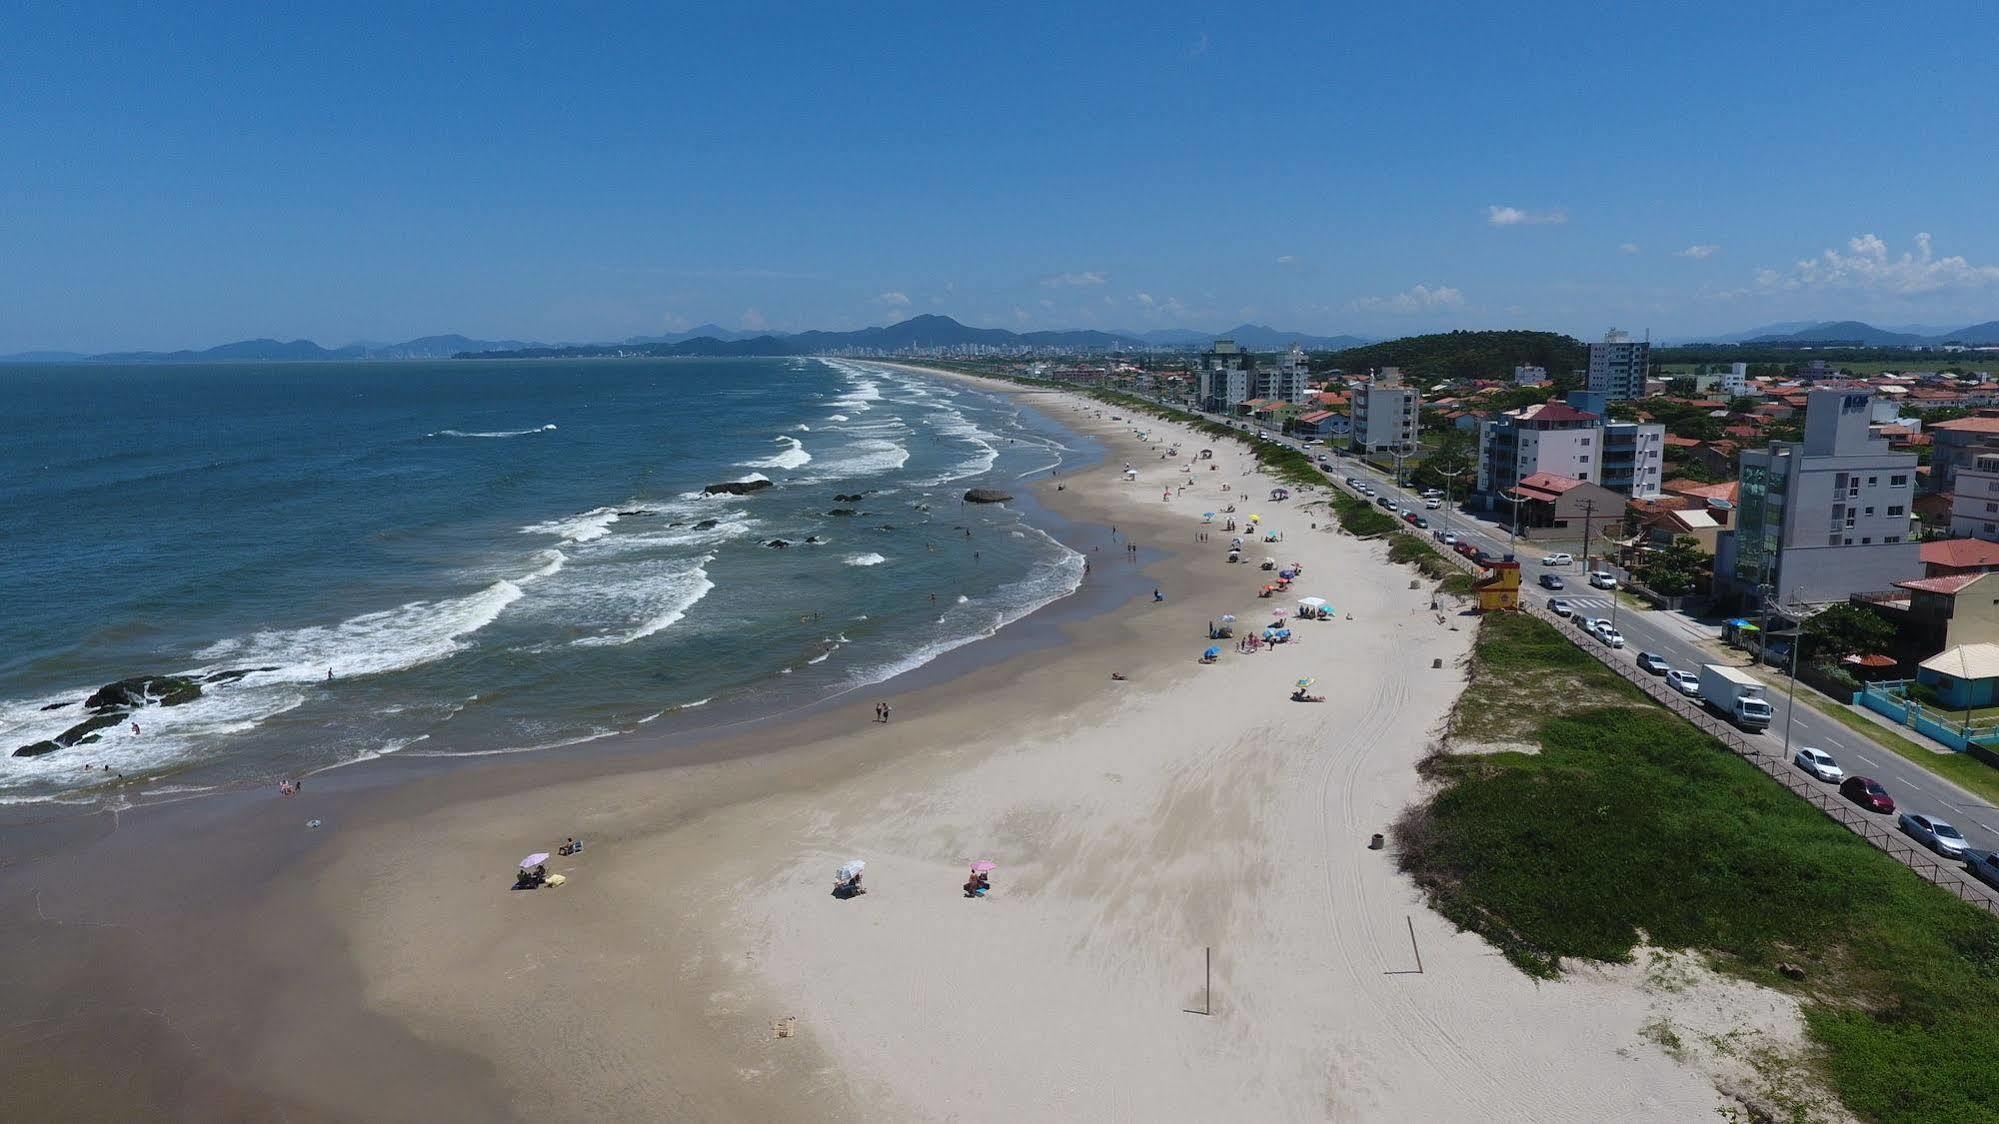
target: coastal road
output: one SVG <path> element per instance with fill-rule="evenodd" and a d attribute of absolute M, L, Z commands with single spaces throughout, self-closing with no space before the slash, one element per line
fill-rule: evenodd
<path fill-rule="evenodd" d="M 1885 787 L 1902 811 L 1932 814 L 1957 826 L 1976 850 L 1999 850 L 1999 808 L 1799 700 L 1794 706 L 1782 689 L 1767 690 L 1774 712 L 1771 728 L 1762 734 L 1771 752 L 1783 750 L 1788 732 L 1789 755 L 1806 745 L 1828 752 L 1848 773 L 1872 777 Z M 1580 562 L 1564 567 L 1542 567 L 1538 548 L 1523 540 L 1516 543 L 1516 556 L 1522 560 L 1523 595 L 1543 604 L 1551 597 L 1562 597 L 1575 607 L 1576 617 L 1610 617 L 1626 639 L 1623 659 L 1634 660 L 1640 651 L 1658 652 L 1675 668 L 1697 673 L 1703 663 L 1725 662 L 1703 645 L 1719 641 L 1718 631 L 1676 612 L 1632 609 L 1607 592 L 1587 586 Z M 1412 491 L 1395 489 L 1389 477 L 1351 457 L 1337 456 L 1327 472 L 1341 482 L 1349 475 L 1366 481 L 1379 492 L 1422 511 L 1422 500 Z M 1474 545 L 1502 557 L 1508 550 L 1508 534 L 1490 523 L 1453 513 L 1449 529 Z M 1543 572 L 1561 574 L 1568 588 L 1556 594 L 1535 585 Z M 1599 644 L 1573 625 L 1577 644 Z M 1441 512 L 1426 512 L 1435 530 L 1443 530 Z M 1895 816 L 1879 816 L 1883 829 L 1894 830 Z M 1626 575 L 1617 566 L 1606 567 L 1623 579 Z M 1809 775 L 1791 765 L 1801 778 Z"/>

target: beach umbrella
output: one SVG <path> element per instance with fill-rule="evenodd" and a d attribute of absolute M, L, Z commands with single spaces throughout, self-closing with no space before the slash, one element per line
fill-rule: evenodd
<path fill-rule="evenodd" d="M 1314 685 L 1316 681 L 1314 677 L 1301 677 L 1296 682 L 1297 688 L 1301 690 L 1307 689 Z"/>
<path fill-rule="evenodd" d="M 1248 517 L 1250 522 L 1260 522 L 1261 517 L 1260 514 L 1252 514 Z"/>
<path fill-rule="evenodd" d="M 865 870 L 865 860 L 853 859 L 842 865 L 835 873 L 840 881 L 850 881 Z"/>
<path fill-rule="evenodd" d="M 549 858 L 549 854 L 545 852 L 539 852 L 528 855 L 520 863 L 520 869 L 530 869 L 545 864 Z"/>
<path fill-rule="evenodd" d="M 975 873 L 984 873 L 989 872 L 995 869 L 997 864 L 991 860 L 981 859 L 971 864 L 971 870 Z"/>
<path fill-rule="evenodd" d="M 1287 614 L 1286 610 L 1279 608 L 1272 609 L 1273 616 L 1279 619 L 1283 619 Z"/>
<path fill-rule="evenodd" d="M 1203 654 L 1204 658 L 1212 659 L 1218 657 L 1221 653 L 1221 648 L 1211 646 L 1205 650 Z"/>
<path fill-rule="evenodd" d="M 1218 619 L 1225 623 L 1232 623 L 1237 619 L 1235 614 L 1224 614 Z"/>

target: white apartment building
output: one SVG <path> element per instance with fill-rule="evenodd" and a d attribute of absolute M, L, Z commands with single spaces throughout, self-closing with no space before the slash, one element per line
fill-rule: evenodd
<path fill-rule="evenodd" d="M 1231 339 L 1217 339 L 1209 350 L 1202 354 L 1198 374 L 1198 396 L 1201 409 L 1213 413 L 1231 413 L 1235 406 L 1254 397 L 1254 372 L 1251 366 L 1251 358 Z"/>
<path fill-rule="evenodd" d="M 1547 380 L 1547 372 L 1544 367 L 1529 365 L 1521 365 L 1515 367 L 1513 371 L 1513 380 L 1516 385 L 1523 386 L 1535 385 Z"/>
<path fill-rule="evenodd" d="M 1633 498 L 1653 498 L 1662 495 L 1665 427 L 1659 424 L 1609 421 L 1559 401 L 1524 407 L 1481 422 L 1476 494 L 1485 497 L 1488 507 L 1521 480 L 1540 472 L 1595 483 Z"/>
<path fill-rule="evenodd" d="M 1729 365 L 1729 370 L 1721 374 L 1720 387 L 1725 395 L 1731 398 L 1749 396 L 1752 392 L 1746 362 L 1734 362 Z"/>
<path fill-rule="evenodd" d="M 1992 542 L 1999 542 L 1999 453 L 1979 453 L 1974 456 L 1971 464 L 1959 468 L 1955 475 L 1955 490 L 1952 495 L 1950 532 L 1955 537 L 1973 537 Z"/>
<path fill-rule="evenodd" d="M 1640 398 L 1645 396 L 1647 371 L 1649 366 L 1649 342 L 1631 340 L 1627 333 L 1613 329 L 1607 333 L 1602 343 L 1590 343 L 1587 389 L 1613 400 Z"/>
<path fill-rule="evenodd" d="M 1417 389 L 1403 385 L 1399 368 L 1385 367 L 1376 372 L 1369 384 L 1355 389 L 1352 400 L 1352 449 L 1364 453 L 1411 453 L 1416 449 L 1419 399 Z"/>
<path fill-rule="evenodd" d="M 1256 371 L 1256 391 L 1253 397 L 1268 400 L 1280 400 L 1294 403 L 1304 401 L 1308 395 L 1307 388 L 1310 369 L 1308 356 L 1301 348 L 1294 344 L 1288 353 L 1279 359 L 1274 366 Z"/>

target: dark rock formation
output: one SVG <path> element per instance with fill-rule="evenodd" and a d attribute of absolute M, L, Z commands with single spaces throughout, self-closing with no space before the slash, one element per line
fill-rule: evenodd
<path fill-rule="evenodd" d="M 704 493 L 712 495 L 717 494 L 744 495 L 772 487 L 773 483 L 768 480 L 751 480 L 749 481 L 734 481 L 708 485 L 704 489 Z"/>
<path fill-rule="evenodd" d="M 74 704 L 73 700 L 51 704 L 38 708 L 42 711 L 51 711 L 60 709 Z"/>
<path fill-rule="evenodd" d="M 656 514 L 652 509 L 636 508 L 627 510 L 620 510 L 615 513 L 621 517 L 637 517 L 650 516 Z"/>
<path fill-rule="evenodd" d="M 692 529 L 697 530 L 704 530 L 711 529 L 717 526 L 718 521 L 713 519 L 707 519 L 694 524 Z"/>
<path fill-rule="evenodd" d="M 212 673 L 202 678 L 201 682 L 205 684 L 217 684 L 234 682 L 250 674 L 279 670 L 275 665 L 266 667 L 233 669 Z"/>
<path fill-rule="evenodd" d="M 133 677 L 103 686 L 84 701 L 86 709 L 97 710 L 113 707 L 135 708 L 155 703 L 166 707 L 192 701 L 201 695 L 200 685 L 194 680 L 185 676 L 164 675 Z"/>
<path fill-rule="evenodd" d="M 840 517 L 846 517 L 856 515 L 856 510 L 852 508 L 843 508 L 829 509 L 826 514 L 829 516 Z"/>
<path fill-rule="evenodd" d="M 45 740 L 20 747 L 13 752 L 12 757 L 38 757 L 54 751 L 61 747 L 55 742 L 50 740 Z"/>
<path fill-rule="evenodd" d="M 782 549 L 787 548 L 791 544 L 786 540 L 780 538 L 770 540 L 764 544 L 768 547 L 776 549 Z"/>
<path fill-rule="evenodd" d="M 867 494 L 866 492 L 853 494 L 835 494 L 833 497 L 836 502 L 849 503 L 859 502 Z"/>
<path fill-rule="evenodd" d="M 821 541 L 817 535 L 808 535 L 804 541 L 807 544 L 819 544 Z"/>
<path fill-rule="evenodd" d="M 975 488 L 967 491 L 963 497 L 966 502 L 977 503 L 1002 503 L 1011 501 L 1014 497 L 1009 494 L 996 490 L 980 488 Z"/>

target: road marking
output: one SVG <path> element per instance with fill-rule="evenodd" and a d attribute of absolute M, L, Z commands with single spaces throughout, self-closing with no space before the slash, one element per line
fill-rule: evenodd
<path fill-rule="evenodd" d="M 1878 763 L 1857 753 L 1854 755 L 1864 763 L 1872 767 L 1878 767 Z"/>
<path fill-rule="evenodd" d="M 1839 743 L 1831 739 L 1828 738 L 1824 739 L 1820 739 L 1826 744 L 1835 748 L 1843 749 L 1844 747 Z"/>

